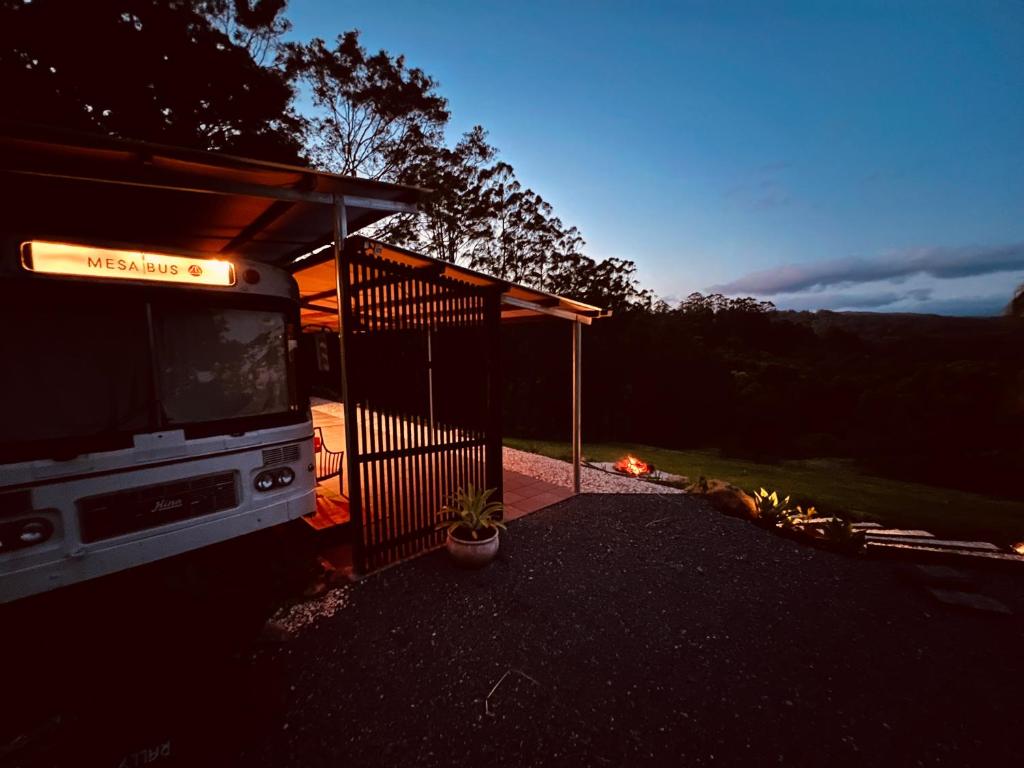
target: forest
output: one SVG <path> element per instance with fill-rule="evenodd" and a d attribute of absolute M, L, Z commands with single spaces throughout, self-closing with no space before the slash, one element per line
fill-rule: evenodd
<path fill-rule="evenodd" d="M 1020 500 L 1024 458 L 1020 440 L 1024 430 L 1024 323 L 1015 317 L 963 318 L 924 315 L 778 311 L 764 303 L 695 294 L 673 309 L 626 311 L 584 329 L 584 442 L 634 442 L 670 448 L 717 448 L 725 455 L 765 462 L 822 457 L 849 458 L 873 474 Z M 570 408 L 569 334 L 564 328 L 520 325 L 505 329 L 506 434 L 549 440 L 568 440 Z"/>

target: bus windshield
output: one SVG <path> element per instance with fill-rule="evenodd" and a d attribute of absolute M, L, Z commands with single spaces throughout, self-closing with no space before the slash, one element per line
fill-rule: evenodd
<path fill-rule="evenodd" d="M 279 312 L 261 311 L 241 309 L 167 308 L 155 317 L 156 358 L 158 363 L 158 389 L 166 423 L 171 426 L 263 415 L 287 411 L 291 402 L 287 358 L 286 318 Z"/>
<path fill-rule="evenodd" d="M 99 292 L 80 287 L 78 291 L 23 291 L 0 304 L 0 355 L 7 373 L 0 382 L 0 461 L 69 457 L 81 453 L 130 446 L 132 434 L 184 428 L 188 437 L 242 431 L 276 424 L 299 410 L 288 335 L 291 320 L 282 308 L 259 306 L 218 306 L 216 294 L 204 301 L 176 302 L 165 292 L 158 298 L 139 292 Z"/>

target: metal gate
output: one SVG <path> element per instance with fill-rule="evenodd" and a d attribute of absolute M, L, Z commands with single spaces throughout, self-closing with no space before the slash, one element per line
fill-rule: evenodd
<path fill-rule="evenodd" d="M 499 346 L 500 295 L 493 287 L 481 287 L 443 276 L 443 264 L 419 269 L 388 258 L 379 245 L 358 236 L 346 240 L 340 277 L 343 373 L 350 505 L 356 540 L 356 567 L 366 573 L 444 543 L 444 534 L 435 530 L 444 506 L 459 488 L 497 488 L 495 499 L 502 494 Z"/>

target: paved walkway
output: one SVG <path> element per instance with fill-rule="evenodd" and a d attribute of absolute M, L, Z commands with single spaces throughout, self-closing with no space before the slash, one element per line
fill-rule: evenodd
<path fill-rule="evenodd" d="M 504 470 L 504 487 L 505 521 L 514 520 L 571 497 L 573 493 L 570 489 L 506 468 Z"/>

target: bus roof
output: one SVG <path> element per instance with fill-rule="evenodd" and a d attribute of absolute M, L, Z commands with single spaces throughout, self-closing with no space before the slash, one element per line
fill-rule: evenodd
<path fill-rule="evenodd" d="M 343 198 L 350 233 L 397 212 L 413 213 L 426 190 L 321 172 L 306 168 L 215 153 L 119 139 L 9 121 L 0 121 L 0 179 L 4 187 L 3 218 L 25 235 L 79 241 L 114 241 L 166 250 L 239 257 L 282 266 L 332 240 L 334 207 L 330 203 Z"/>

